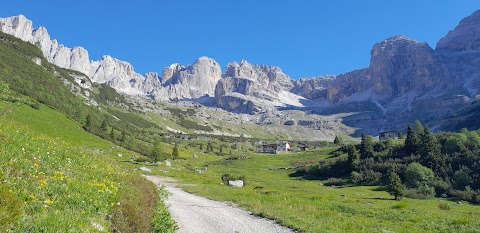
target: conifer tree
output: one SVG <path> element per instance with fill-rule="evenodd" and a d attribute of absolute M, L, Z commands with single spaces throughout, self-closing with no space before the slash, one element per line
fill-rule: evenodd
<path fill-rule="evenodd" d="M 355 165 L 359 160 L 359 155 L 354 145 L 353 144 L 349 144 L 347 148 L 348 158 L 347 162 L 350 167 L 352 171 L 355 170 Z"/>
<path fill-rule="evenodd" d="M 401 200 L 401 199 L 404 195 L 405 187 L 402 183 L 400 178 L 397 173 L 393 172 L 391 172 L 389 176 L 390 183 L 388 186 L 388 192 L 395 197 L 395 200 Z"/>
<path fill-rule="evenodd" d="M 421 142 L 420 149 L 419 153 L 421 157 L 422 164 L 432 169 L 433 171 L 438 172 L 441 165 L 441 154 L 440 145 L 435 137 L 431 132 L 427 125 L 426 127 L 425 125 L 424 131 L 421 136 Z"/>
<path fill-rule="evenodd" d="M 408 125 L 407 132 L 407 134 L 404 145 L 405 151 L 407 156 L 409 156 L 417 153 L 417 149 L 419 144 L 419 139 L 416 133 L 415 133 L 410 125 Z"/>
<path fill-rule="evenodd" d="M 92 123 L 91 116 L 89 115 L 87 115 L 85 123 L 83 127 L 85 130 L 89 131 L 91 128 Z"/>
<path fill-rule="evenodd" d="M 373 156 L 374 149 L 373 148 L 373 140 L 371 136 L 367 135 L 364 133 L 362 133 L 361 138 L 360 154 L 362 159 L 368 158 Z"/>
<path fill-rule="evenodd" d="M 334 140 L 334 144 L 337 145 L 342 145 L 344 143 L 342 138 L 337 135 L 336 135 Z"/>
<path fill-rule="evenodd" d="M 175 144 L 175 145 L 172 152 L 172 159 L 175 160 L 179 158 L 179 152 L 177 144 Z"/>

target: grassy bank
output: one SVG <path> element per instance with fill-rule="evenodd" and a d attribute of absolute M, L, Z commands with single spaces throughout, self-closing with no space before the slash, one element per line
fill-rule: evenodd
<path fill-rule="evenodd" d="M 136 156 L 134 154 L 86 132 L 76 123 L 68 119 L 63 115 L 42 105 L 38 111 L 25 105 L 12 108 L 13 112 L 0 117 L 0 200 L 0 232 L 107 232 L 111 231 L 130 232 L 172 232 L 175 226 L 164 206 L 156 186 L 136 173 L 131 171 L 132 167 L 127 167 L 112 158 L 120 153 L 126 156 Z M 6 102 L 1 102 L 4 107 Z"/>

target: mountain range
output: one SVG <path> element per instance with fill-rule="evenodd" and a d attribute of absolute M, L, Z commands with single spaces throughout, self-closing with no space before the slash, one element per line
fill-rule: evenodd
<path fill-rule="evenodd" d="M 159 102 L 172 100 L 193 101 L 211 107 L 221 108 L 232 113 L 256 116 L 264 114 L 271 115 L 276 112 L 295 109 L 313 114 L 324 115 L 347 113 L 341 120 L 348 126 L 374 134 L 378 131 L 404 129 L 405 125 L 418 119 L 435 129 L 455 129 L 455 121 L 461 121 L 457 115 L 476 105 L 480 87 L 480 10 L 464 19 L 432 48 L 426 43 L 419 42 L 404 36 L 393 36 L 374 45 L 371 51 L 370 65 L 365 68 L 338 75 L 325 75 L 313 78 L 292 79 L 278 67 L 274 66 L 251 64 L 245 60 L 229 63 L 223 72 L 218 62 L 211 58 L 201 57 L 190 65 L 173 64 L 164 68 L 161 73 L 151 72 L 144 75 L 135 72 L 133 66 L 127 62 L 118 60 L 107 55 L 96 61 L 90 60 L 88 51 L 81 47 L 69 48 L 51 39 L 45 27 L 41 26 L 34 28 L 32 22 L 22 15 L 0 19 L 0 30 L 33 44 L 40 48 L 47 60 L 60 67 L 77 71 L 86 75 L 91 82 L 103 83 L 128 96 L 141 97 Z M 277 124 L 299 124 L 298 120 L 293 117 Z"/>

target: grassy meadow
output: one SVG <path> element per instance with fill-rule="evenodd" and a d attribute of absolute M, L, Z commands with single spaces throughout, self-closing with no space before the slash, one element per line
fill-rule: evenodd
<path fill-rule="evenodd" d="M 0 107 L 10 106 L 11 112 L 0 117 L 0 217 L 0 232 L 110 232 L 114 231 L 127 232 L 171 232 L 175 227 L 163 203 L 155 185 L 143 178 L 136 172 L 132 172 L 133 165 L 127 166 L 112 159 L 121 153 L 126 157 L 137 155 L 86 132 L 77 124 L 56 111 L 41 105 L 38 111 L 25 105 L 14 106 L 2 101 Z"/>
<path fill-rule="evenodd" d="M 315 151 L 282 155 L 256 154 L 235 155 L 228 157 L 222 157 L 198 153 L 197 159 L 184 154 L 182 160 L 174 161 L 172 169 L 160 164 L 159 170 L 163 170 L 163 174 L 176 178 L 183 184 L 195 184 L 182 186 L 187 191 L 213 199 L 228 202 L 250 211 L 256 215 L 272 219 L 284 225 L 303 232 L 480 232 L 480 207 L 464 202 L 458 205 L 456 200 L 444 198 L 438 198 L 423 200 L 405 198 L 401 201 L 396 201 L 380 186 L 339 187 L 322 185 L 325 181 L 304 180 L 288 176 L 293 172 L 292 163 L 300 161 L 313 161 L 317 162 L 330 156 L 331 149 L 324 149 Z M 242 188 L 229 187 L 222 184 L 221 175 L 227 173 L 246 176 L 246 186 Z M 193 171 L 208 166 L 207 170 L 200 173 Z M 440 205 L 450 209 L 440 209 Z"/>

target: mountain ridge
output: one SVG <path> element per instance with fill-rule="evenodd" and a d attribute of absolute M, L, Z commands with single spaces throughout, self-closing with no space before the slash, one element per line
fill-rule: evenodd
<path fill-rule="evenodd" d="M 173 64 L 163 69 L 162 73 L 150 72 L 144 75 L 138 74 L 130 64 L 107 55 L 96 61 L 90 61 L 87 50 L 81 47 L 68 48 L 54 40 L 50 40 L 46 27 L 41 26 L 33 28 L 33 23 L 22 15 L 0 19 L 1 30 L 36 45 L 42 50 L 47 60 L 61 67 L 75 70 L 86 74 L 93 82 L 104 83 L 125 94 L 153 99 L 157 101 L 180 100 L 194 100 L 205 97 L 210 98 L 210 104 L 233 112 L 255 114 L 289 108 L 315 109 L 316 112 L 349 111 L 352 104 L 359 106 L 366 105 L 376 106 L 372 114 L 385 122 L 397 119 L 400 114 L 404 118 L 418 118 L 438 126 L 449 112 L 456 112 L 469 102 L 474 100 L 479 93 L 480 83 L 477 79 L 480 73 L 477 51 L 480 47 L 476 45 L 480 37 L 475 32 L 480 30 L 480 10 L 460 21 L 459 25 L 438 42 L 435 49 L 424 43 L 399 35 L 393 36 L 377 43 L 372 47 L 370 63 L 368 67 L 338 75 L 324 76 L 313 78 L 292 79 L 277 66 L 254 65 L 245 61 L 228 63 L 224 72 L 213 58 L 201 57 L 190 65 Z M 430 105 L 442 107 L 441 111 L 425 107 Z M 393 128 L 404 127 L 398 125 L 388 125 L 381 128 Z M 364 109 L 358 108 L 359 115 L 365 114 Z"/>

